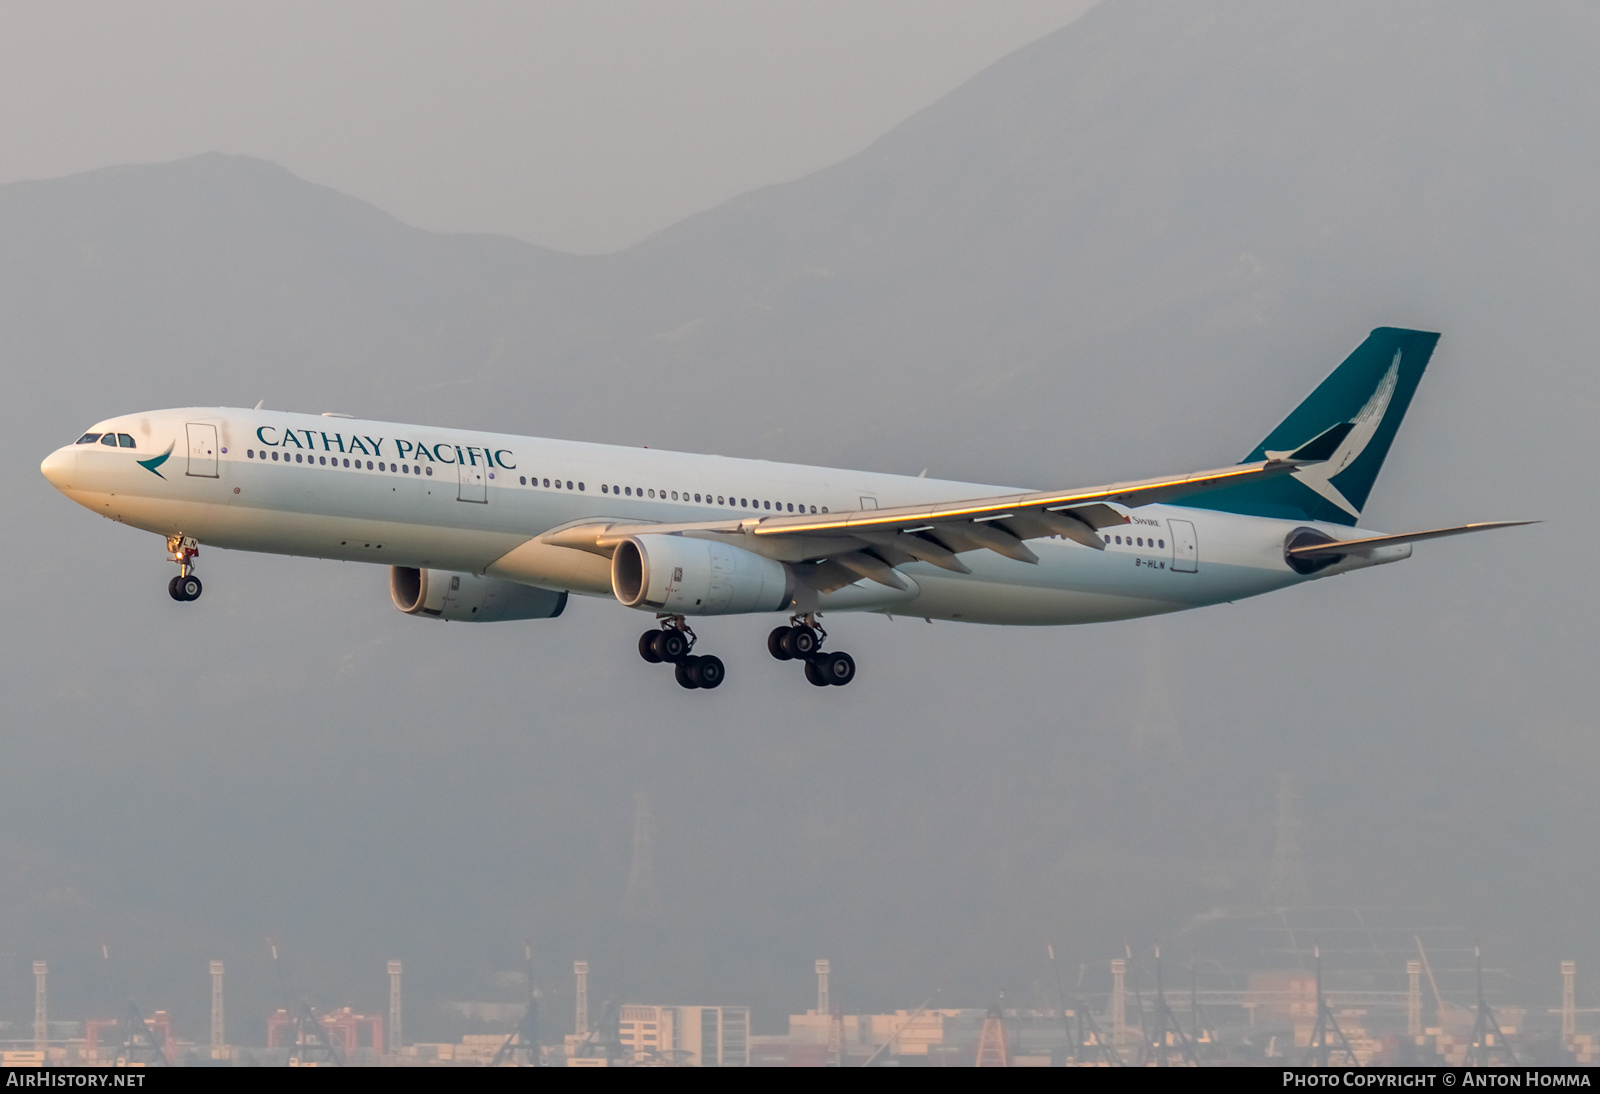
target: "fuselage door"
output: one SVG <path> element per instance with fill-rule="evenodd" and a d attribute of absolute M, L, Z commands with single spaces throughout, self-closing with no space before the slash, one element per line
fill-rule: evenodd
<path fill-rule="evenodd" d="M 459 486 L 458 500 L 466 502 L 487 503 L 487 487 L 486 468 L 480 463 L 473 463 L 469 455 L 468 460 L 458 463 Z"/>
<path fill-rule="evenodd" d="M 217 429 L 215 425 L 208 423 L 186 423 L 188 450 L 188 462 L 186 474 L 193 477 L 218 478 Z"/>
<path fill-rule="evenodd" d="M 1195 527 L 1189 520 L 1168 519 L 1168 523 L 1173 539 L 1173 553 L 1171 569 L 1176 572 L 1197 572 L 1198 564 L 1198 545 Z"/>

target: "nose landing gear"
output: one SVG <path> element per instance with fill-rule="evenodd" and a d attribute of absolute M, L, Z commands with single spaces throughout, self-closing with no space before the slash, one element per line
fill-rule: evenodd
<path fill-rule="evenodd" d="M 638 650 L 644 660 L 651 663 L 669 663 L 674 665 L 674 675 L 679 685 L 687 689 L 714 689 L 722 683 L 725 677 L 725 667 L 721 659 L 713 655 L 695 655 L 691 652 L 697 638 L 682 616 L 663 616 L 661 620 L 661 629 L 646 632 L 639 637 Z"/>
<path fill-rule="evenodd" d="M 790 618 L 790 625 L 776 628 L 769 634 L 767 643 L 769 652 L 777 660 L 803 660 L 806 679 L 815 686 L 844 686 L 853 680 L 856 669 L 854 659 L 842 651 L 824 652 L 820 648 L 828 635 L 810 612 Z"/>
<path fill-rule="evenodd" d="M 203 591 L 202 581 L 194 574 L 194 559 L 199 553 L 198 542 L 193 538 L 180 535 L 167 536 L 168 559 L 180 565 L 180 574 L 169 581 L 168 588 L 169 594 L 175 601 L 186 602 L 198 599 Z"/>

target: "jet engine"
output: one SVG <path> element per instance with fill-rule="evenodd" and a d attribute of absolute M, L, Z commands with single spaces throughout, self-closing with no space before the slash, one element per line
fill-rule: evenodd
<path fill-rule="evenodd" d="M 612 558 L 612 584 L 615 597 L 626 606 L 681 615 L 719 615 L 774 611 L 789 605 L 794 589 L 790 571 L 781 563 L 727 543 L 675 535 L 644 534 L 627 538 L 617 545 Z"/>
<path fill-rule="evenodd" d="M 559 617 L 566 605 L 569 594 L 476 575 L 437 570 L 395 566 L 391 568 L 390 592 L 394 606 L 407 614 L 457 621 L 476 621 L 483 622 Z"/>

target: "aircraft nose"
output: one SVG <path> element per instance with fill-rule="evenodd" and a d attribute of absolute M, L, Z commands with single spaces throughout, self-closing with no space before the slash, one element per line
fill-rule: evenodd
<path fill-rule="evenodd" d="M 58 489 L 63 490 L 72 487 L 72 479 L 77 463 L 77 452 L 74 447 L 68 446 L 56 450 L 44 459 L 40 466 L 41 473 Z"/>

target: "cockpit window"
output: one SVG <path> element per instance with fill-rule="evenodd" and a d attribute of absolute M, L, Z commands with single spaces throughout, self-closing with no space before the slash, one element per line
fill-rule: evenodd
<path fill-rule="evenodd" d="M 117 443 L 116 433 L 107 433 L 102 436 L 100 444 L 107 446 L 116 447 Z"/>
<path fill-rule="evenodd" d="M 100 438 L 101 434 L 97 433 L 86 433 L 75 443 L 80 444 L 89 444 L 93 443 Z"/>
<path fill-rule="evenodd" d="M 117 434 L 119 446 L 123 448 L 135 448 L 136 444 L 134 439 L 131 435 L 123 433 Z"/>

